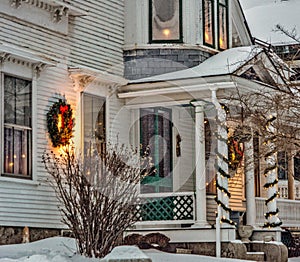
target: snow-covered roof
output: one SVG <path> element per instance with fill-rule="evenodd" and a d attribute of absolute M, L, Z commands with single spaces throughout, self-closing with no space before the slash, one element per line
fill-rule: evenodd
<path fill-rule="evenodd" d="M 292 44 L 296 42 L 286 35 L 282 33 L 274 30 L 277 24 L 278 24 L 291 32 L 295 28 L 300 38 L 300 21 L 299 17 L 300 11 L 300 0 L 240 0 L 248 24 L 253 37 L 254 37 L 274 45 Z"/>
<path fill-rule="evenodd" d="M 150 77 L 130 81 L 129 84 L 150 82 L 164 81 L 168 81 L 182 79 L 186 79 L 198 77 L 213 76 L 231 74 L 238 70 L 238 69 L 255 56 L 262 51 L 262 48 L 255 46 L 246 46 L 242 47 L 238 47 L 226 50 L 215 55 L 209 58 L 199 65 L 194 67 L 182 70 Z"/>

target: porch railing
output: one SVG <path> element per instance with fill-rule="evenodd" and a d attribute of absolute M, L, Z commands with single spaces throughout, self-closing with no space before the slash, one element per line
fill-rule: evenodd
<path fill-rule="evenodd" d="M 280 197 L 283 198 L 288 198 L 288 187 L 287 182 L 288 184 L 287 180 L 282 180 L 284 181 L 279 181 L 278 188 L 279 194 L 280 192 Z M 299 199 L 300 201 L 300 185 L 299 181 L 295 181 L 295 185 L 294 189 L 295 199 Z"/>
<path fill-rule="evenodd" d="M 283 225 L 281 226 L 290 227 L 300 227 L 300 202 L 299 200 L 277 199 L 277 206 L 279 210 L 279 217 L 283 223 Z M 256 224 L 261 225 L 263 225 L 266 220 L 265 219 L 264 214 L 265 214 L 267 210 L 265 204 L 265 199 L 263 198 L 256 198 Z"/>
<path fill-rule="evenodd" d="M 150 223 L 156 222 L 160 221 L 160 223 L 177 223 L 184 224 L 193 223 L 195 219 L 195 201 L 194 192 L 173 192 L 169 193 L 161 193 L 145 194 L 141 194 L 139 203 L 137 206 L 137 211 L 138 221 L 143 223 L 146 221 Z"/>

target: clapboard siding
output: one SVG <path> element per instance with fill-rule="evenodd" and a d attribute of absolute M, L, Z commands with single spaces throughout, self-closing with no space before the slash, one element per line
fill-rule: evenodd
<path fill-rule="evenodd" d="M 185 108 L 183 107 L 178 109 L 179 119 L 178 124 L 174 127 L 178 129 L 178 132 L 181 137 L 181 144 L 180 142 L 181 150 L 181 155 L 178 159 L 178 163 L 177 164 L 179 168 L 179 185 L 180 191 L 194 191 L 195 189 L 195 146 L 195 124 L 193 119 L 190 114 L 192 109 L 190 108 Z M 173 138 L 176 140 L 176 137 Z M 176 148 L 173 149 L 176 150 Z"/>
<path fill-rule="evenodd" d="M 231 194 L 230 203 L 230 207 L 235 211 L 245 211 L 245 208 L 243 204 L 244 196 L 244 189 L 243 169 L 241 168 L 239 168 L 236 172 L 234 176 L 230 179 L 229 178 L 228 187 Z"/>
<path fill-rule="evenodd" d="M 120 144 L 124 144 L 128 146 L 130 145 L 130 136 L 131 130 L 130 130 L 133 123 L 129 122 L 131 121 L 131 113 L 130 109 L 129 109 L 124 106 L 125 102 L 117 98 L 116 94 L 112 94 L 114 95 L 110 96 L 108 101 L 109 105 L 109 124 L 108 122 L 109 130 L 108 139 L 113 142 L 116 142 Z"/>
<path fill-rule="evenodd" d="M 217 208 L 218 207 L 216 201 L 214 200 L 215 196 L 213 195 L 208 195 L 207 198 L 207 219 L 208 223 L 213 224 L 211 225 L 215 224 L 216 220 L 216 216 Z"/>
<path fill-rule="evenodd" d="M 87 11 L 89 15 L 70 19 L 70 29 L 73 33 L 71 39 L 71 43 L 72 47 L 71 52 L 70 63 L 75 64 L 81 64 L 101 70 L 106 71 L 112 71 L 120 75 L 123 75 L 122 67 L 115 67 L 115 66 L 123 63 L 122 50 L 124 39 L 124 1 L 93 0 L 91 1 L 80 0 L 76 0 L 71 3 Z M 98 48 L 93 48 L 94 46 Z"/>
<path fill-rule="evenodd" d="M 68 67 L 84 67 L 102 72 L 109 71 L 119 75 L 123 74 L 122 64 L 123 58 L 122 52 L 124 33 L 124 1 L 94 0 L 76 0 L 71 2 L 75 7 L 88 12 L 86 16 L 76 17 L 69 16 L 69 34 L 65 35 L 2 14 L 0 16 L 0 43 L 3 42 L 21 47 L 38 54 L 53 59 L 57 62 L 56 66 L 46 68 L 41 72 L 36 84 L 36 107 L 34 111 L 36 115 L 36 137 L 35 144 L 36 151 L 34 179 L 36 183 L 23 181 L 22 183 L 15 179 L 0 181 L 0 225 L 11 226 L 23 226 L 53 228 L 64 228 L 58 208 L 59 203 L 55 196 L 54 191 L 48 183 L 49 176 L 46 172 L 40 158 L 45 150 L 52 148 L 46 129 L 46 114 L 53 103 L 64 96 L 72 106 L 77 130 L 80 125 L 80 112 L 75 110 L 80 109 L 80 93 L 74 91 L 73 84 L 68 71 Z M 111 123 L 115 120 L 124 104 L 114 96 L 109 104 L 109 118 Z M 119 129 L 111 132 L 123 134 L 128 131 L 129 126 L 125 127 L 124 122 L 120 124 L 116 123 L 108 127 Z M 127 111 L 123 111 L 122 119 L 128 122 L 130 115 Z M 106 90 L 110 86 L 106 84 Z"/>

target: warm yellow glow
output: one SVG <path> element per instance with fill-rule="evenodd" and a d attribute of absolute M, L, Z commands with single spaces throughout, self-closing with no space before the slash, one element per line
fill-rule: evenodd
<path fill-rule="evenodd" d="M 166 37 L 169 37 L 170 33 L 170 30 L 169 29 L 165 29 L 164 28 L 163 33 Z"/>
<path fill-rule="evenodd" d="M 205 42 L 209 42 L 210 38 L 208 33 L 206 31 L 205 33 Z"/>
<path fill-rule="evenodd" d="M 27 156 L 24 154 L 22 154 L 22 158 L 25 158 Z"/>
<path fill-rule="evenodd" d="M 9 165 L 11 167 L 15 164 L 12 162 L 10 162 Z"/>
<path fill-rule="evenodd" d="M 224 47 L 223 44 L 223 39 L 221 38 L 220 37 L 219 42 L 221 48 Z"/>
<path fill-rule="evenodd" d="M 62 126 L 62 114 L 58 114 L 58 120 L 57 125 L 59 132 L 61 130 Z"/>
<path fill-rule="evenodd" d="M 15 159 L 18 157 L 15 155 L 12 157 Z"/>

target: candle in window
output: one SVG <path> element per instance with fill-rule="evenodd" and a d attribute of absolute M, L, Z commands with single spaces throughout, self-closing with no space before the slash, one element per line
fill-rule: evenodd
<path fill-rule="evenodd" d="M 62 114 L 58 114 L 58 121 L 57 125 L 59 132 L 61 130 L 62 126 Z"/>
<path fill-rule="evenodd" d="M 170 30 L 169 29 L 165 29 L 164 28 L 163 33 L 166 37 L 169 37 L 170 33 Z"/>

